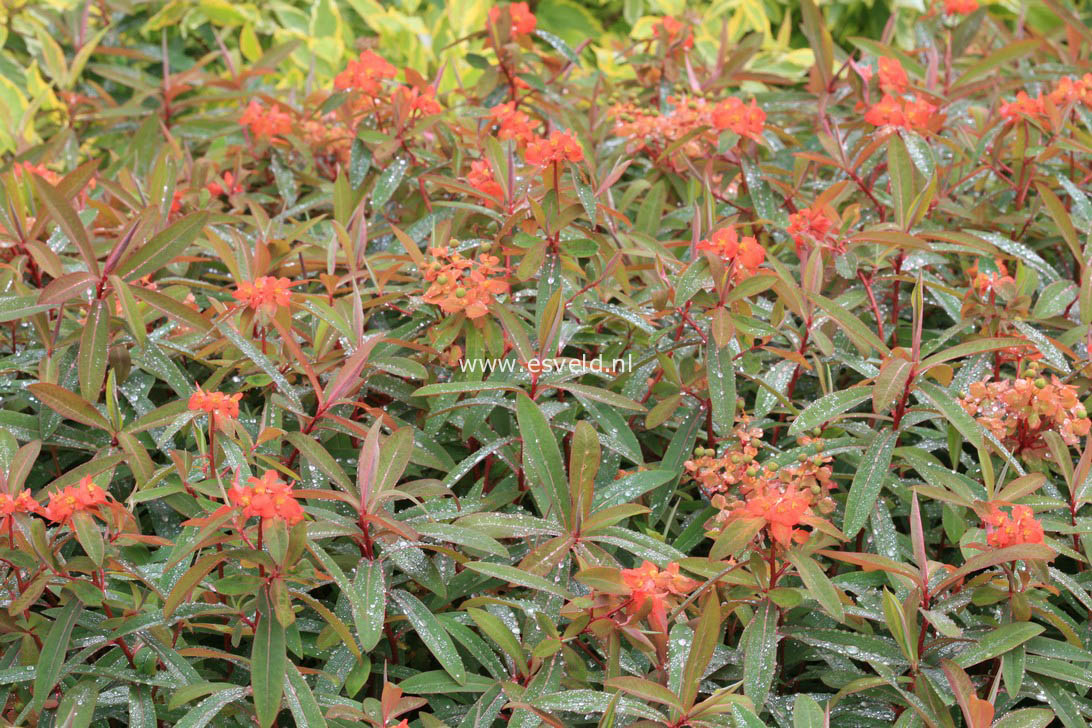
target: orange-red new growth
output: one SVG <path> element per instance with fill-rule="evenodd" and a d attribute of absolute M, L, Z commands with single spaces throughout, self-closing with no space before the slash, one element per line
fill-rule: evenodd
<path fill-rule="evenodd" d="M 584 160 L 583 149 L 572 134 L 568 131 L 554 130 L 548 138 L 538 139 L 529 143 L 526 152 L 526 159 L 529 164 L 542 167 L 567 161 L 575 163 Z"/>
<path fill-rule="evenodd" d="M 48 503 L 43 510 L 43 514 L 50 520 L 60 523 L 68 521 L 76 512 L 88 512 L 98 516 L 98 506 L 106 503 L 108 497 L 105 491 L 94 483 L 90 476 L 86 476 L 76 485 L 70 486 L 60 491 L 52 492 Z"/>
<path fill-rule="evenodd" d="M 238 284 L 237 290 L 233 292 L 233 297 L 244 305 L 256 311 L 270 315 L 275 314 L 279 308 L 289 306 L 291 302 L 291 294 L 290 290 L 292 283 L 289 279 L 267 276 L 257 278 L 253 282 L 245 281 Z"/>
<path fill-rule="evenodd" d="M 1011 514 L 1004 512 L 1000 506 L 1004 503 L 992 502 L 989 505 L 989 513 L 983 518 L 988 546 L 998 549 L 1016 545 L 1043 543 L 1044 534 L 1042 526 L 1035 517 L 1032 509 L 1024 505 L 1011 506 Z"/>
<path fill-rule="evenodd" d="M 246 484 L 240 484 L 237 478 L 227 495 L 231 506 L 240 509 L 244 518 L 257 517 L 263 519 L 282 519 L 290 526 L 304 519 L 304 513 L 295 496 L 291 485 L 280 480 L 276 471 L 268 470 L 260 477 L 249 476 Z"/>
<path fill-rule="evenodd" d="M 511 22 L 511 32 L 513 36 L 529 35 L 535 31 L 537 23 L 537 19 L 531 11 L 527 2 L 517 2 L 506 5 Z M 499 22 L 502 11 L 502 6 L 496 5 L 489 10 L 489 25 L 494 26 Z"/>
<path fill-rule="evenodd" d="M 345 69 L 338 73 L 334 80 L 334 87 L 339 90 L 358 90 L 369 96 L 376 96 L 381 92 L 383 79 L 393 79 L 397 73 L 395 67 L 382 57 L 370 50 L 364 50 L 357 59 L 349 61 Z"/>
<path fill-rule="evenodd" d="M 248 128 L 257 139 L 269 139 L 275 136 L 289 134 L 292 129 L 292 115 L 276 107 L 266 108 L 256 100 L 250 102 L 240 119 L 240 124 Z"/>
<path fill-rule="evenodd" d="M 239 416 L 239 402 L 242 397 L 242 393 L 237 393 L 230 395 L 220 392 L 205 392 L 199 385 L 190 398 L 187 408 L 191 411 L 203 412 L 209 416 L 209 426 L 211 430 L 221 430 L 225 421 L 234 420 Z"/>

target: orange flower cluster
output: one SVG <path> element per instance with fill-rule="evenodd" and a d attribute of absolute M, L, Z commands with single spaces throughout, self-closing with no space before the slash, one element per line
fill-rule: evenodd
<path fill-rule="evenodd" d="M 211 430 L 222 430 L 224 422 L 237 419 L 239 412 L 239 402 L 242 397 L 242 392 L 230 395 L 220 392 L 205 392 L 199 385 L 190 398 L 187 408 L 191 411 L 203 412 L 209 416 L 209 426 Z"/>
<path fill-rule="evenodd" d="M 247 519 L 254 516 L 264 519 L 281 519 L 291 526 L 303 520 L 304 513 L 293 492 L 292 486 L 280 480 L 276 472 L 268 469 L 260 478 L 252 476 L 248 477 L 247 484 L 243 485 L 236 479 L 231 489 L 227 492 L 228 500 L 232 507 L 242 509 L 242 516 Z"/>
<path fill-rule="evenodd" d="M 1050 92 L 1032 98 L 1024 91 L 1019 91 L 1014 101 L 1003 103 L 1000 109 L 1000 115 L 1011 123 L 1026 117 L 1036 119 L 1048 117 L 1051 110 L 1066 112 L 1079 103 L 1092 108 L 1092 73 L 1088 73 L 1078 79 L 1066 76 L 1058 80 Z"/>
<path fill-rule="evenodd" d="M 794 242 L 798 256 L 811 247 L 816 246 L 827 249 L 839 254 L 844 253 L 846 249 L 845 241 L 835 234 L 835 221 L 826 206 L 814 205 L 793 213 L 789 217 L 789 223 L 788 232 Z"/>
<path fill-rule="evenodd" d="M 907 90 L 909 83 L 908 77 L 900 62 L 894 58 L 881 56 L 878 60 L 878 75 L 880 88 L 887 94 L 902 94 Z"/>
<path fill-rule="evenodd" d="M 1011 506 L 1011 514 L 1002 510 L 1000 506 L 1008 504 L 992 501 L 989 505 L 989 513 L 983 518 L 988 546 L 999 549 L 1022 544 L 1043 544 L 1044 534 L 1042 526 L 1035 517 L 1032 509 L 1024 505 Z"/>
<path fill-rule="evenodd" d="M 938 113 L 938 107 L 921 98 L 914 96 L 908 99 L 901 96 L 884 93 L 883 98 L 869 108 L 864 117 L 865 121 L 880 128 L 885 126 L 910 129 L 916 131 L 935 129 L 943 121 L 943 115 Z"/>
<path fill-rule="evenodd" d="M 699 586 L 699 582 L 681 575 L 679 563 L 671 563 L 662 571 L 654 564 L 646 560 L 637 568 L 621 570 L 622 581 L 631 593 L 631 599 L 635 608 L 640 608 L 648 598 L 661 602 L 670 596 L 684 596 Z"/>
<path fill-rule="evenodd" d="M 584 159 L 583 149 L 572 134 L 568 131 L 556 130 L 547 138 L 536 139 L 528 144 L 526 152 L 526 161 L 530 164 L 543 168 L 552 164 L 559 164 L 565 161 L 577 163 Z"/>
<path fill-rule="evenodd" d="M 7 493 L 0 493 L 0 526 L 6 526 L 11 522 L 11 518 L 17 513 L 37 513 L 42 511 L 39 504 L 33 497 L 29 489 L 24 489 L 17 496 L 13 497 Z"/>
<path fill-rule="evenodd" d="M 43 179 L 50 184 L 55 186 L 61 181 L 62 176 L 41 164 L 33 164 L 24 160 L 23 162 L 16 162 L 13 166 L 13 171 L 14 175 L 17 179 L 23 177 L 24 174 L 33 174 Z"/>
<path fill-rule="evenodd" d="M 486 158 L 472 161 L 470 171 L 467 176 L 468 184 L 483 195 L 500 200 L 504 199 L 504 191 L 500 184 L 496 181 L 491 163 Z"/>
<path fill-rule="evenodd" d="M 536 30 L 537 20 L 531 11 L 527 2 L 515 2 L 504 6 L 496 5 L 490 8 L 488 17 L 490 26 L 495 26 L 501 19 L 502 7 L 506 7 L 511 21 L 511 34 L 516 37 L 532 34 Z"/>
<path fill-rule="evenodd" d="M 1056 431 L 1067 445 L 1075 445 L 1092 430 L 1092 423 L 1075 387 L 1063 383 L 1054 376 L 1049 383 L 1045 377 L 1029 375 L 1012 380 L 991 381 L 987 380 L 971 384 L 967 395 L 960 400 L 961 407 L 1016 454 L 1031 458 L 1044 458 L 1050 456 L 1043 436 L 1046 431 Z M 1037 364 L 1033 362 L 1028 367 L 1031 374 L 1037 374 Z"/>
<path fill-rule="evenodd" d="M 831 457 L 822 455 L 822 440 L 804 437 L 798 443 L 814 454 L 800 454 L 797 463 L 783 466 L 773 463 L 759 464 L 755 461 L 761 434 L 757 428 L 748 428 L 745 418 L 734 434 L 737 441 L 729 451 L 719 457 L 710 449 L 699 448 L 696 458 L 686 461 L 683 466 L 693 479 L 699 483 L 719 512 L 707 525 L 711 536 L 736 520 L 759 520 L 772 542 L 786 546 L 806 541 L 810 534 L 798 526 L 819 527 L 825 523 L 816 513 L 828 514 L 836 507 L 828 494 L 835 486 L 832 476 Z"/>
<path fill-rule="evenodd" d="M 497 137 L 501 140 L 514 140 L 520 145 L 528 144 L 538 138 L 537 130 L 539 123 L 531 118 L 528 114 L 518 110 L 513 100 L 503 104 L 498 104 L 490 109 L 490 118 L 496 129 Z"/>
<path fill-rule="evenodd" d="M 967 15 L 976 11 L 979 6 L 978 0 L 944 0 L 944 10 L 947 15 Z"/>
<path fill-rule="evenodd" d="M 108 496 L 105 491 L 94 483 L 90 476 L 85 476 L 77 485 L 71 486 L 59 491 L 52 492 L 48 503 L 42 511 L 46 518 L 52 521 L 60 523 L 68 521 L 75 513 L 84 512 L 99 515 L 97 507 L 107 502 Z"/>
<path fill-rule="evenodd" d="M 223 195 L 232 196 L 245 192 L 245 188 L 240 180 L 237 180 L 231 171 L 225 171 L 222 176 L 224 185 L 221 185 L 219 181 L 214 180 L 206 184 L 205 188 L 212 198 L 219 197 Z"/>
<path fill-rule="evenodd" d="M 431 304 L 438 304 L 444 313 L 464 312 L 468 318 L 473 319 L 485 316 L 494 297 L 509 292 L 509 283 L 501 277 L 504 273 L 496 256 L 481 254 L 476 261 L 446 247 L 436 247 L 429 250 L 434 259 L 422 272 L 425 281 L 431 284 L 424 294 L 424 301 Z"/>
<path fill-rule="evenodd" d="M 382 83 L 384 79 L 393 79 L 397 72 L 394 66 L 381 56 L 369 50 L 364 50 L 357 59 L 350 61 L 344 70 L 338 73 L 334 80 L 334 87 L 338 90 L 357 90 L 369 97 L 374 97 L 379 95 L 382 89 Z"/>
<path fill-rule="evenodd" d="M 427 86 L 422 89 L 415 86 L 398 86 L 393 93 L 393 103 L 402 109 L 402 113 L 407 117 L 418 111 L 423 116 L 441 113 L 443 108 L 435 97 L 435 88 Z"/>
<path fill-rule="evenodd" d="M 293 126 L 293 115 L 276 107 L 265 108 L 258 100 L 252 100 L 240 118 L 240 124 L 248 128 L 251 133 L 258 139 L 270 139 L 278 135 L 282 136 L 291 133 Z"/>
<path fill-rule="evenodd" d="M 275 314 L 279 308 L 289 306 L 291 302 L 291 294 L 290 289 L 293 284 L 289 279 L 269 276 L 264 276 L 254 280 L 241 282 L 233 293 L 233 297 L 244 305 L 256 311 L 270 315 Z"/>
<path fill-rule="evenodd" d="M 761 266 L 765 259 L 765 250 L 754 236 L 739 237 L 733 226 L 716 229 L 709 239 L 700 240 L 695 248 L 700 252 L 709 252 L 731 266 L 731 273 L 735 283 L 752 274 Z"/>
<path fill-rule="evenodd" d="M 661 114 L 654 109 L 627 103 L 614 106 L 609 113 L 615 121 L 614 134 L 630 139 L 627 148 L 630 153 L 645 151 L 655 156 L 675 142 L 688 137 L 687 141 L 679 148 L 690 159 L 705 156 L 716 149 L 719 132 L 730 131 L 740 136 L 761 141 L 766 115 L 753 99 L 749 106 L 737 97 L 729 97 L 715 104 L 701 97 L 679 96 L 667 98 L 672 109 L 669 114 Z"/>

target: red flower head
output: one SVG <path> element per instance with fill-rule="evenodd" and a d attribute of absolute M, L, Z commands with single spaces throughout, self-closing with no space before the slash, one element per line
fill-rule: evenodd
<path fill-rule="evenodd" d="M 242 393 L 237 393 L 230 395 L 220 392 L 205 392 L 199 385 L 189 400 L 188 409 L 192 411 L 198 411 L 206 413 L 209 417 L 210 429 L 221 430 L 225 421 L 237 419 L 239 413 L 239 407 L 238 403 L 242 397 Z"/>
<path fill-rule="evenodd" d="M 554 130 L 548 138 L 538 139 L 528 145 L 526 153 L 526 159 L 528 163 L 542 168 L 552 164 L 557 164 L 567 160 L 574 163 L 582 161 L 584 157 L 582 148 L 573 135 L 568 131 Z"/>
<path fill-rule="evenodd" d="M 865 121 L 876 126 L 906 126 L 902 102 L 897 98 L 885 93 L 881 100 L 868 109 L 864 117 Z"/>
<path fill-rule="evenodd" d="M 989 505 L 989 513 L 984 519 L 988 545 L 998 549 L 1016 545 L 1043 543 L 1044 533 L 1042 526 L 1036 518 L 1031 508 L 1023 505 L 1011 506 L 1011 515 L 1003 511 L 1000 506 L 1005 504 L 992 501 Z"/>
<path fill-rule="evenodd" d="M 252 100 L 240 118 L 240 124 L 248 128 L 257 139 L 267 139 L 280 135 L 288 135 L 292 130 L 292 115 L 278 108 L 274 107 L 267 109 L 258 101 Z"/>
<path fill-rule="evenodd" d="M 234 298 L 244 305 L 254 310 L 270 315 L 275 314 L 279 308 L 289 306 L 291 302 L 291 294 L 290 289 L 293 284 L 289 279 L 267 276 L 258 278 L 251 282 L 241 282 L 233 294 Z"/>
<path fill-rule="evenodd" d="M 536 28 L 537 20 L 531 11 L 527 2 L 517 2 L 506 5 L 511 22 L 511 34 L 515 37 L 532 34 Z M 490 9 L 488 17 L 490 26 L 494 26 L 499 22 L 503 6 L 495 5 Z"/>
<path fill-rule="evenodd" d="M 904 92 L 908 87 L 909 79 L 901 64 L 897 59 L 889 57 L 881 57 L 878 62 L 879 68 L 878 72 L 880 88 L 886 93 L 899 94 Z"/>
<path fill-rule="evenodd" d="M 366 50 L 360 54 L 359 58 L 348 63 L 346 68 L 335 77 L 334 85 L 337 90 L 358 90 L 369 96 L 376 96 L 382 91 L 382 80 L 394 78 L 397 74 L 395 67 L 382 57 L 370 50 Z"/>
<path fill-rule="evenodd" d="M 241 509 L 243 518 L 257 517 L 263 519 L 281 519 L 291 526 L 303 520 L 304 512 L 296 499 L 291 485 L 280 480 L 276 472 L 268 469 L 260 478 L 252 476 L 248 477 L 246 485 L 240 484 L 237 478 L 227 493 L 229 503 L 234 507 Z"/>
<path fill-rule="evenodd" d="M 490 109 L 490 118 L 497 127 L 497 137 L 501 140 L 515 139 L 521 145 L 529 143 L 536 139 L 538 123 L 525 113 L 516 109 L 515 102 L 511 101 L 506 103 L 495 106 Z"/>

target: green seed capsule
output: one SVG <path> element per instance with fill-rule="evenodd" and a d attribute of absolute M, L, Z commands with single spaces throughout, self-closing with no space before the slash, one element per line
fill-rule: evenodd
<path fill-rule="evenodd" d="M 1047 381 L 1044 377 L 1039 377 L 1034 381 L 1034 385 L 1039 389 L 1044 389 L 1047 385 Z"/>
<path fill-rule="evenodd" d="M 465 297 L 467 295 L 467 291 L 464 287 L 460 287 L 455 290 L 455 296 L 460 299 Z"/>
<path fill-rule="evenodd" d="M 449 281 L 449 277 L 445 274 L 437 277 L 436 281 L 441 285 L 446 285 Z"/>
<path fill-rule="evenodd" d="M 1078 405 L 1074 410 L 1074 415 L 1078 418 L 1082 419 L 1087 417 L 1087 412 L 1086 408 L 1082 405 Z"/>

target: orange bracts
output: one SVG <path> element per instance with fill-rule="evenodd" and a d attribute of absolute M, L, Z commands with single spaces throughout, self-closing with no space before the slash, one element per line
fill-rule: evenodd
<path fill-rule="evenodd" d="M 880 87 L 885 93 L 894 94 L 900 94 L 905 92 L 909 84 L 909 79 L 903 67 L 897 59 L 889 57 L 880 57 L 878 61 L 878 74 Z"/>
<path fill-rule="evenodd" d="M 430 254 L 435 258 L 422 272 L 425 281 L 431 284 L 425 292 L 424 297 L 425 302 L 439 305 L 445 313 L 464 312 L 471 320 L 485 316 L 494 297 L 508 292 L 509 284 L 504 278 L 499 259 L 495 256 L 483 254 L 476 260 L 464 257 L 459 253 L 446 247 L 430 248 Z"/>
<path fill-rule="evenodd" d="M 1023 505 L 1015 505 L 1010 508 L 1011 514 L 1002 510 L 1000 506 L 1008 504 L 993 501 L 989 504 L 989 513 L 983 518 L 988 546 L 999 549 L 1022 544 L 1043 544 L 1044 534 L 1042 526 L 1036 518 L 1031 508 Z"/>
<path fill-rule="evenodd" d="M 293 120 L 292 115 L 276 107 L 265 108 L 260 102 L 252 100 L 240 118 L 240 124 L 248 128 L 251 133 L 258 139 L 270 139 L 276 136 L 288 135 L 292 130 Z"/>
<path fill-rule="evenodd" d="M 42 509 L 38 502 L 34 499 L 29 489 L 24 489 L 17 496 L 13 497 L 6 493 L 0 493 L 0 527 L 6 527 L 10 522 L 12 517 L 18 513 L 40 513 Z"/>
<path fill-rule="evenodd" d="M 242 484 L 236 479 L 232 487 L 227 493 L 228 500 L 231 506 L 241 510 L 244 518 L 257 517 L 263 519 L 282 519 L 289 525 L 293 525 L 304 519 L 303 509 L 297 501 L 291 485 L 280 480 L 276 472 L 268 469 L 260 478 L 252 476 L 248 477 L 246 485 Z"/>
<path fill-rule="evenodd" d="M 1047 431 L 1056 431 L 1067 445 L 1077 445 L 1080 438 L 1089 435 L 1092 424 L 1074 386 L 1063 383 L 1055 377 L 1050 378 L 1028 376 L 1012 380 L 974 382 L 970 385 L 968 394 L 959 401 L 962 407 L 1015 454 L 1031 458 L 1044 458 L 1049 451 L 1043 436 Z"/>
<path fill-rule="evenodd" d="M 532 34 L 536 30 L 537 20 L 527 2 L 514 2 L 506 6 L 494 5 L 489 11 L 488 17 L 490 26 L 495 26 L 500 20 L 503 6 L 507 9 L 511 22 L 511 34 L 516 37 Z"/>
<path fill-rule="evenodd" d="M 81 512 L 88 512 L 94 515 L 99 515 L 97 507 L 107 502 L 108 496 L 105 491 L 94 483 L 90 476 L 85 476 L 78 484 L 61 490 L 50 493 L 49 502 L 42 511 L 47 519 L 60 523 L 67 522 L 75 514 Z"/>
<path fill-rule="evenodd" d="M 222 430 L 225 422 L 237 419 L 239 412 L 239 407 L 238 403 L 242 397 L 242 393 L 237 393 L 230 395 L 220 392 L 205 392 L 199 385 L 190 398 L 187 408 L 191 411 L 203 412 L 209 416 L 209 426 L 211 430 Z"/>
<path fill-rule="evenodd" d="M 565 161 L 576 163 L 584 159 L 583 149 L 572 134 L 568 131 L 555 130 L 546 138 L 536 140 L 529 143 L 526 152 L 526 161 L 530 164 L 540 167 L 545 167 L 551 164 L 558 164 Z"/>
<path fill-rule="evenodd" d="M 839 253 L 845 252 L 845 245 L 843 241 L 839 241 L 832 233 L 834 229 L 834 222 L 823 207 L 813 205 L 793 213 L 789 217 L 789 223 L 788 232 L 794 242 L 798 256 L 802 254 L 805 250 L 815 246 L 831 249 Z"/>
<path fill-rule="evenodd" d="M 864 117 L 865 121 L 875 126 L 884 127 L 906 128 L 918 132 L 936 127 L 942 116 L 938 114 L 938 108 L 924 99 L 915 96 L 908 99 L 886 93 L 880 101 L 869 108 Z"/>
<path fill-rule="evenodd" d="M 504 199 L 504 191 L 500 184 L 496 181 L 492 166 L 488 160 L 484 159 L 471 161 L 471 168 L 466 178 L 470 186 L 485 196 L 500 200 Z"/>
<path fill-rule="evenodd" d="M 754 237 L 750 236 L 740 238 L 734 228 L 730 226 L 714 231 L 710 238 L 699 241 L 696 248 L 699 252 L 707 252 L 718 257 L 726 263 L 733 264 L 733 278 L 737 281 L 751 274 L 761 266 L 765 259 L 765 250 Z"/>
<path fill-rule="evenodd" d="M 510 101 L 506 103 L 493 106 L 490 110 L 490 119 L 496 127 L 496 136 L 501 140 L 514 140 L 522 146 L 536 140 L 539 122 L 535 121 L 527 114 L 517 109 L 514 101 Z"/>
<path fill-rule="evenodd" d="M 289 279 L 267 276 L 257 278 L 251 282 L 245 282 L 239 283 L 237 289 L 233 294 L 234 298 L 247 307 L 259 312 L 270 315 L 275 314 L 279 308 L 288 307 L 291 302 L 291 294 L 290 289 L 293 284 Z"/>
<path fill-rule="evenodd" d="M 345 69 L 338 73 L 334 80 L 334 87 L 338 90 L 358 90 L 371 97 L 379 95 L 382 89 L 382 80 L 395 78 L 396 68 L 382 57 L 370 50 L 364 50 L 357 59 L 349 61 Z"/>

